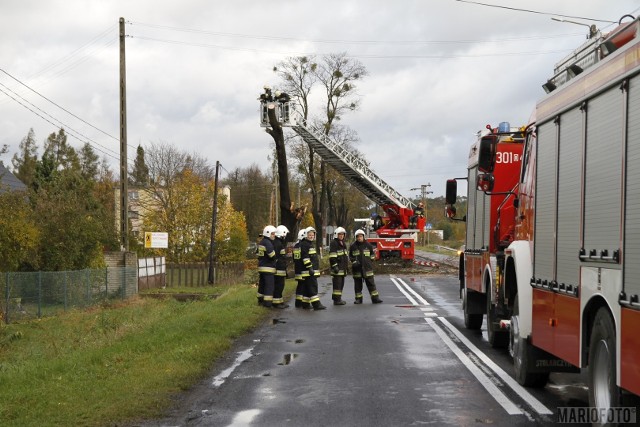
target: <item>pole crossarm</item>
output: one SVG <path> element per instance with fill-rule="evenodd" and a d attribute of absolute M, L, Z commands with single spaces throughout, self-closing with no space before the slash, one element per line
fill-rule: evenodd
<path fill-rule="evenodd" d="M 380 205 L 394 204 L 402 208 L 414 208 L 414 202 L 400 194 L 384 181 L 368 167 L 367 163 L 340 144 L 330 139 L 318 127 L 306 125 L 297 121 L 291 128 L 319 154 L 321 158 L 335 169 L 368 198 Z"/>

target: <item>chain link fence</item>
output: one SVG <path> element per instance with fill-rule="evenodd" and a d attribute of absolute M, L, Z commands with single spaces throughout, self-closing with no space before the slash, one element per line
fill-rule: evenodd
<path fill-rule="evenodd" d="M 0 288 L 4 294 L 0 305 L 0 310 L 5 323 L 54 315 L 73 308 L 83 308 L 98 304 L 110 299 L 127 299 L 138 292 L 137 275 L 137 267 L 109 267 L 101 269 L 88 269 L 77 271 L 47 272 L 14 272 L 0 273 Z"/>

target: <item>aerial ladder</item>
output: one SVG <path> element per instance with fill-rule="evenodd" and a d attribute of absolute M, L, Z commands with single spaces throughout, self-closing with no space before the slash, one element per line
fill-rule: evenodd
<path fill-rule="evenodd" d="M 411 218 L 414 214 L 415 204 L 409 199 L 399 193 L 376 174 L 365 161 L 339 143 L 326 136 L 321 128 L 306 123 L 302 120 L 292 120 L 289 102 L 273 101 L 260 97 L 261 127 L 270 127 L 267 111 L 269 107 L 274 108 L 278 122 L 284 127 L 289 127 L 299 135 L 326 163 L 330 165 L 365 196 L 380 206 L 386 215 L 379 220 L 368 223 L 375 232 L 374 237 L 367 238 L 371 243 L 376 245 L 376 258 L 399 258 L 406 261 L 413 261 L 417 232 L 424 230 L 425 220 L 423 216 L 417 218 L 415 228 L 410 228 Z"/>

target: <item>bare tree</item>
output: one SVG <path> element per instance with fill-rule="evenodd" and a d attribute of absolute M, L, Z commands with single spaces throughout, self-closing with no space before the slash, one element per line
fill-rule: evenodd
<path fill-rule="evenodd" d="M 282 80 L 282 87 L 290 95 L 297 106 L 304 122 L 310 121 L 310 94 L 313 87 L 319 83 L 325 90 L 326 100 L 323 116 L 319 121 L 326 135 L 330 135 L 334 122 L 340 120 L 345 113 L 357 109 L 359 102 L 355 83 L 368 74 L 365 68 L 359 61 L 347 57 L 345 53 L 324 56 L 320 62 L 316 62 L 314 57 L 303 57 L 289 58 L 273 68 Z M 330 190 L 327 181 L 327 168 L 324 162 L 317 157 L 313 149 L 300 141 L 295 148 L 295 156 L 298 161 L 299 171 L 307 183 L 311 193 L 311 209 L 316 229 L 320 231 L 325 223 L 326 208 Z M 284 136 L 280 146 L 276 137 L 281 138 L 271 122 L 278 160 L 284 155 Z M 281 164 L 279 160 L 278 164 L 279 172 Z"/>
<path fill-rule="evenodd" d="M 356 83 L 367 75 L 367 71 L 363 64 L 356 60 L 347 57 L 346 53 L 325 55 L 314 72 L 319 82 L 325 91 L 326 98 L 324 123 L 323 123 L 325 135 L 330 136 L 335 121 L 339 121 L 345 113 L 356 110 L 360 104 L 359 96 L 356 91 Z M 329 186 L 327 180 L 327 168 L 324 161 L 320 161 L 320 196 L 313 208 L 314 219 L 319 228 L 325 224 L 325 203 L 329 198 Z"/>
<path fill-rule="evenodd" d="M 275 145 L 280 199 L 279 204 L 282 222 L 291 232 L 288 236 L 290 240 L 294 239 L 300 222 L 307 208 L 301 206 L 295 207 L 290 194 L 289 176 L 286 152 L 286 143 L 281 124 L 277 121 L 275 110 L 271 108 L 268 113 L 270 127 L 265 130 L 274 138 Z M 306 121 L 309 113 L 308 97 L 315 80 L 315 70 L 317 66 L 311 57 L 288 58 L 275 66 L 273 71 L 281 77 L 282 81 L 281 89 L 290 96 L 294 103 L 297 104 L 302 115 L 302 120 Z"/>

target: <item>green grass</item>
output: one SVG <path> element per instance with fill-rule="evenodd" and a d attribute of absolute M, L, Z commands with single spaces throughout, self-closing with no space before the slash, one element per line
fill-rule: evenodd
<path fill-rule="evenodd" d="M 255 304 L 255 287 L 243 286 L 209 288 L 210 293 L 223 293 L 215 300 L 180 302 L 169 299 L 137 298 L 83 311 L 75 310 L 59 316 L 26 323 L 11 324 L 0 327 L 0 424 L 4 426 L 88 425 L 95 426 L 120 424 L 138 419 L 159 417 L 177 392 L 187 389 L 208 374 L 215 360 L 227 351 L 235 339 L 250 331 L 264 319 L 268 312 Z M 288 280 L 286 292 L 290 295 L 296 285 Z"/>

